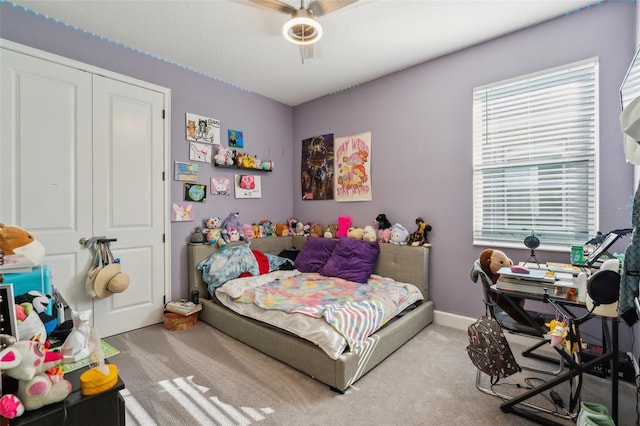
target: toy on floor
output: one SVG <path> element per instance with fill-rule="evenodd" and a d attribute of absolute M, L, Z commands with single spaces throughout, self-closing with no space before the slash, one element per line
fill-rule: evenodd
<path fill-rule="evenodd" d="M 72 363 L 90 356 L 90 351 L 88 345 L 88 341 L 91 330 L 90 320 L 92 311 L 91 309 L 84 311 L 72 311 L 73 329 L 66 339 L 61 348 L 61 355 L 62 353 L 64 363 Z"/>
<path fill-rule="evenodd" d="M 4 394 L 0 400 L 0 415 L 7 418 L 13 418 L 21 415 L 26 410 L 33 410 L 49 404 L 64 400 L 71 392 L 72 388 L 71 383 L 63 378 L 54 367 L 60 364 L 62 357 L 61 353 L 47 351 L 44 344 L 40 342 L 23 340 L 17 342 L 0 351 L 0 367 L 6 375 L 18 380 L 18 390 L 16 395 Z"/>

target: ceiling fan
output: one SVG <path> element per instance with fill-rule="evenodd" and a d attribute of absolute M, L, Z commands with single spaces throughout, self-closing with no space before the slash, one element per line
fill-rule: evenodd
<path fill-rule="evenodd" d="M 283 27 L 283 34 L 286 40 L 298 45 L 302 61 L 313 57 L 313 44 L 322 38 L 322 26 L 313 18 L 325 15 L 354 3 L 359 0 L 314 0 L 305 7 L 303 0 L 300 1 L 300 8 L 297 9 L 284 1 L 278 0 L 252 0 L 253 2 L 268 8 L 281 12 L 289 14 L 291 18 L 287 21 Z"/>

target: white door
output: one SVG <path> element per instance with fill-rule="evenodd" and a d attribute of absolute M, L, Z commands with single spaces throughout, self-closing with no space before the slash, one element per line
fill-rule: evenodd
<path fill-rule="evenodd" d="M 130 278 L 130 284 L 125 292 L 94 301 L 94 322 L 101 335 L 106 336 L 160 322 L 162 318 L 164 295 L 164 239 L 163 156 L 163 94 L 98 76 L 94 76 L 93 143 L 93 203 L 94 235 L 118 239 L 111 244 L 113 255 L 121 259 L 122 269 Z"/>
<path fill-rule="evenodd" d="M 163 95 L 159 92 L 101 77 L 92 73 L 2 48 L 0 54 L 0 222 L 25 227 L 43 243 L 47 251 L 45 262 L 51 267 L 53 283 L 73 310 L 93 309 L 94 323 L 103 337 L 160 322 L 165 284 L 165 258 L 163 239 L 164 204 L 162 175 L 164 143 L 162 116 Z M 121 258 L 124 271 L 132 277 L 129 290 L 112 298 L 93 300 L 86 295 L 84 279 L 91 260 L 90 253 L 79 241 L 96 235 L 103 235 L 118 239 L 112 245 L 116 256 Z"/>

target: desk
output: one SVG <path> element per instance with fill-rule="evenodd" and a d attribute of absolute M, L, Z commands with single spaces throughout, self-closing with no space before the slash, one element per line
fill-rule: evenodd
<path fill-rule="evenodd" d="M 576 408 L 581 384 L 581 373 L 590 371 L 603 362 L 611 362 L 611 416 L 614 422 L 618 425 L 618 317 L 614 318 L 591 316 L 595 318 L 600 318 L 602 322 L 606 340 L 610 340 L 606 345 L 607 351 L 588 362 L 578 362 L 562 348 L 553 347 L 566 360 L 568 367 L 567 372 L 546 383 L 501 404 L 501 411 L 506 412 L 511 412 L 542 424 L 559 424 L 539 415 L 516 406 L 516 405 L 557 385 L 578 376 L 579 383 L 576 392 L 576 398 L 570 401 L 569 412 L 574 413 Z M 526 311 L 512 298 L 523 298 L 552 304 L 557 311 L 568 318 L 577 319 L 576 315 L 571 312 L 569 308 L 578 307 L 584 307 L 584 304 L 565 298 L 559 298 L 548 295 L 528 293 L 503 289 L 499 289 L 494 285 L 491 290 L 503 295 L 510 305 L 526 316 L 530 325 L 540 332 L 540 337 L 549 332 L 526 313 Z M 611 323 L 611 335 L 609 339 L 608 326 L 609 319 Z M 579 328 L 579 322 L 574 325 Z"/>

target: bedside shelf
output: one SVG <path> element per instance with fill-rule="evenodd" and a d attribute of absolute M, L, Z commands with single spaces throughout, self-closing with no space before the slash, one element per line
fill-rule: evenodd
<path fill-rule="evenodd" d="M 239 170 L 246 170 L 262 172 L 271 172 L 274 170 L 267 170 L 255 168 L 250 168 L 234 166 L 220 165 L 214 163 L 214 166 L 218 168 L 234 169 Z"/>

